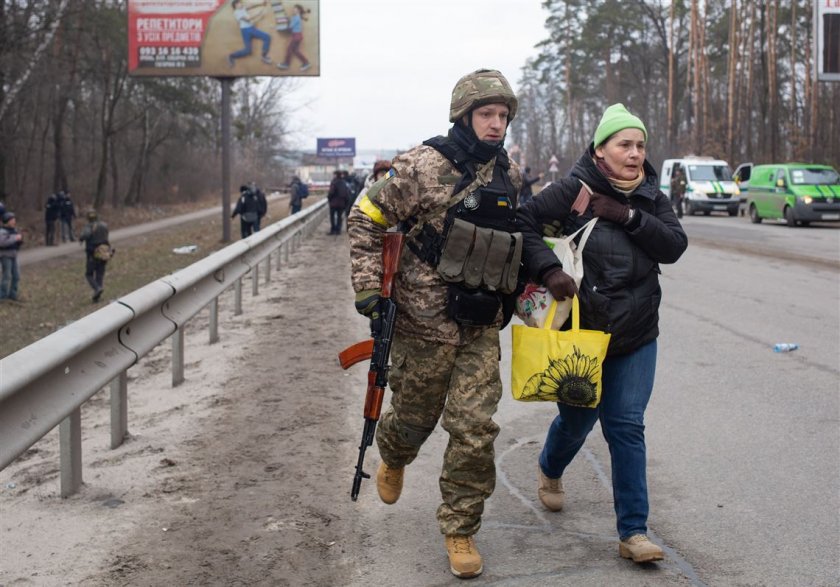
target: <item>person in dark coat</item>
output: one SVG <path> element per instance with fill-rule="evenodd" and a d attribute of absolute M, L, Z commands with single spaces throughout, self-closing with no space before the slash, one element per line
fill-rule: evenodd
<path fill-rule="evenodd" d="M 645 161 L 647 133 L 643 122 L 618 103 L 606 109 L 591 143 L 567 177 L 550 185 L 517 212 L 523 234 L 525 266 L 532 279 L 546 286 L 556 300 L 580 296 L 580 328 L 605 331 L 611 334 L 607 355 L 602 365 L 602 398 L 597 408 L 580 408 L 558 403 L 559 413 L 551 424 L 538 463 L 538 497 L 547 509 L 558 512 L 563 506 L 564 494 L 560 477 L 583 445 L 588 434 L 598 420 L 610 449 L 614 503 L 621 556 L 639 563 L 663 559 L 662 549 L 647 538 L 648 501 L 644 431 L 644 413 L 652 393 L 657 354 L 660 264 L 675 263 L 687 248 L 687 238 L 667 197 L 658 189 L 659 183 L 655 169 Z M 544 227 L 558 226 L 568 235 L 594 217 L 599 217 L 583 252 L 584 274 L 579 292 L 572 277 L 566 274 L 554 254 L 543 241 Z M 584 184 L 591 190 L 588 201 L 573 206 Z"/>
<path fill-rule="evenodd" d="M 519 197 L 519 205 L 521 206 L 527 203 L 533 196 L 532 186 L 542 179 L 543 175 L 539 174 L 534 177 L 530 176 L 531 171 L 531 167 L 525 167 Z"/>
<path fill-rule="evenodd" d="M 302 181 L 298 176 L 294 176 L 290 185 L 290 213 L 294 214 L 298 212 L 302 209 L 302 201 L 305 196 L 305 190 Z"/>
<path fill-rule="evenodd" d="M 350 191 L 343 177 L 343 171 L 336 170 L 327 195 L 330 211 L 330 216 L 331 228 L 328 234 L 333 235 L 339 235 L 341 231 L 343 216 L 351 197 Z"/>
<path fill-rule="evenodd" d="M 240 185 L 240 198 L 238 199 L 231 217 L 234 218 L 239 214 L 240 220 L 241 238 L 246 238 L 255 232 L 259 230 L 259 212 L 260 208 L 259 201 L 255 193 L 246 185 Z"/>
<path fill-rule="evenodd" d="M 252 183 L 251 188 L 258 202 L 258 217 L 257 222 L 254 228 L 254 232 L 258 232 L 261 228 L 262 224 L 262 219 L 267 215 L 267 200 L 263 191 L 254 183 Z"/>
<path fill-rule="evenodd" d="M 89 210 L 86 215 L 88 222 L 83 229 L 79 237 L 80 244 L 85 244 L 86 260 L 85 278 L 94 292 L 91 300 L 95 303 L 99 301 L 104 289 L 104 276 L 107 263 L 113 253 L 109 241 L 109 230 L 107 224 L 99 219 L 96 210 Z"/>
<path fill-rule="evenodd" d="M 2 267 L 2 277 L 0 277 L 0 300 L 19 301 L 18 294 L 18 288 L 20 276 L 17 255 L 23 241 L 23 236 L 17 231 L 15 214 L 11 212 L 4 212 L 0 218 L 2 222 L 0 226 L 0 267 Z"/>
<path fill-rule="evenodd" d="M 46 246 L 56 246 L 56 223 L 59 218 L 61 204 L 56 193 L 51 193 L 47 199 L 44 208 L 45 230 L 45 242 Z"/>
<path fill-rule="evenodd" d="M 70 192 L 59 192 L 60 198 L 59 216 L 61 229 L 61 238 L 62 242 L 75 241 L 75 237 L 73 229 L 73 222 L 76 216 L 75 207 L 70 196 Z"/>

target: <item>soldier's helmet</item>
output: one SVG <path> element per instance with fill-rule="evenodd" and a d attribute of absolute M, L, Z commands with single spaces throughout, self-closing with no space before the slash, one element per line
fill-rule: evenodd
<path fill-rule="evenodd" d="M 97 220 L 98 218 L 98 214 L 96 210 L 94 209 L 89 209 L 86 213 L 88 220 L 93 221 Z"/>
<path fill-rule="evenodd" d="M 449 120 L 454 123 L 472 110 L 485 104 L 498 103 L 505 103 L 508 107 L 510 112 L 507 120 L 512 121 L 517 111 L 518 101 L 510 85 L 504 76 L 498 70 L 480 69 L 462 77 L 455 85 L 452 94 Z"/>

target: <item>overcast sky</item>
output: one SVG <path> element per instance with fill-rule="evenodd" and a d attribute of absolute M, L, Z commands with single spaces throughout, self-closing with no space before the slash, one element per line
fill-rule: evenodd
<path fill-rule="evenodd" d="M 541 0 L 320 0 L 321 74 L 320 78 L 299 78 L 299 86 L 290 99 L 296 106 L 297 147 L 314 151 L 317 137 L 356 137 L 357 149 L 406 149 L 447 130 L 449 101 L 454 84 L 462 75 L 482 67 L 499 69 L 517 90 L 521 67 L 527 58 L 536 56 L 534 45 L 546 37 L 544 25 L 547 14 L 541 7 Z"/>

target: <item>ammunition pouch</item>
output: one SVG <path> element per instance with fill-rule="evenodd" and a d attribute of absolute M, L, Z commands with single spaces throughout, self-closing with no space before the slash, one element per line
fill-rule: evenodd
<path fill-rule="evenodd" d="M 485 326 L 492 325 L 495 321 L 502 304 L 502 298 L 498 293 L 477 289 L 468 289 L 459 284 L 449 284 L 448 289 L 447 314 L 450 319 L 463 326 Z"/>
<path fill-rule="evenodd" d="M 443 280 L 449 283 L 462 284 L 468 289 L 481 289 L 508 294 L 516 290 L 523 245 L 521 232 L 512 233 L 485 227 L 480 227 L 459 218 L 454 218 L 448 227 L 436 267 Z"/>

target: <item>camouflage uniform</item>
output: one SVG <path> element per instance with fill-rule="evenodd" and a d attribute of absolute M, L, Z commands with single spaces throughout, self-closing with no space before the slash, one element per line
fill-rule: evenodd
<path fill-rule="evenodd" d="M 479 529 L 485 500 L 495 488 L 494 441 L 500 428 L 493 420 L 502 391 L 499 368 L 500 351 L 498 333 L 502 323 L 501 310 L 492 326 L 462 327 L 447 316 L 447 286 L 436 270 L 405 247 L 393 291 L 398 313 L 391 357 L 390 385 L 392 392 L 391 404 L 380 420 L 376 436 L 381 458 L 389 468 L 400 468 L 412 462 L 442 416 L 442 426 L 450 435 L 440 479 L 442 499 L 437 515 L 441 532 L 447 535 L 474 535 Z M 357 292 L 381 288 L 382 279 L 382 236 L 386 228 L 416 217 L 427 217 L 427 223 L 440 233 L 443 229 L 447 203 L 461 177 L 460 171 L 435 148 L 419 146 L 395 158 L 391 175 L 374 184 L 350 213 L 348 223 L 351 251 L 352 283 Z M 517 191 L 522 184 L 518 165 L 512 161 L 508 174 Z M 430 219 L 425 215 L 434 210 L 441 210 Z"/>

